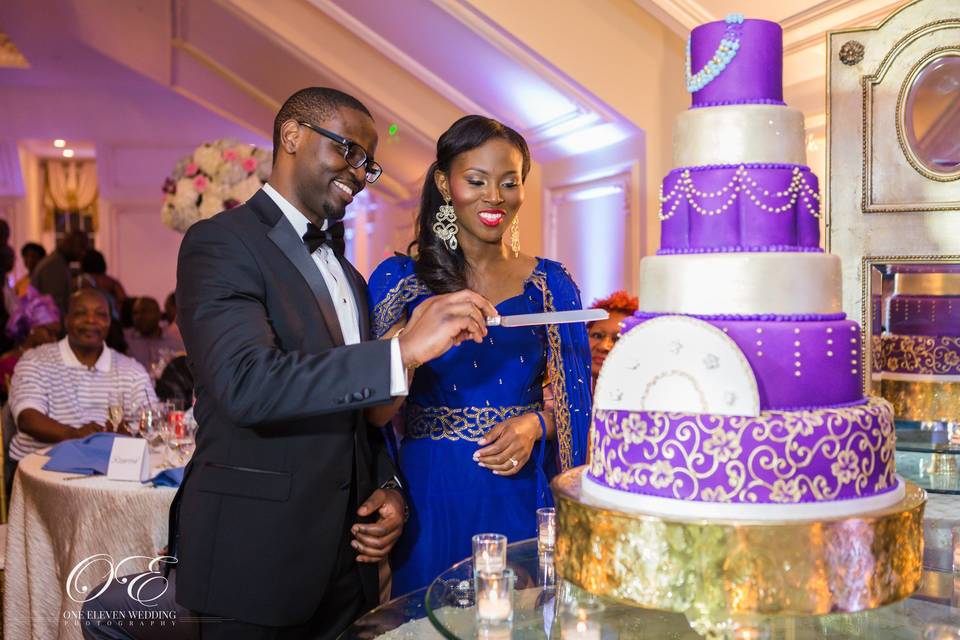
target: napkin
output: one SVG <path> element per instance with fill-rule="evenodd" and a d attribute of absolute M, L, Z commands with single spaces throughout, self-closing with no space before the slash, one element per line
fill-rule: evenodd
<path fill-rule="evenodd" d="M 151 483 L 156 487 L 169 487 L 178 488 L 182 482 L 185 467 L 180 467 L 178 468 L 167 469 L 157 474 L 153 479 L 146 481 Z"/>
<path fill-rule="evenodd" d="M 80 440 L 67 440 L 52 447 L 46 455 L 51 459 L 43 466 L 43 470 L 58 472 L 72 473 L 85 475 L 100 474 L 106 474 L 109 463 L 109 459 L 114 439 L 119 436 L 114 433 L 97 433 Z"/>

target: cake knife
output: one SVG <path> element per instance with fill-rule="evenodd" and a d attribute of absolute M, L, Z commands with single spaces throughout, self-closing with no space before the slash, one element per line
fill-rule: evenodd
<path fill-rule="evenodd" d="M 590 309 L 569 311 L 486 317 L 486 326 L 518 327 L 595 321 L 609 319 L 609 313 L 602 309 Z"/>

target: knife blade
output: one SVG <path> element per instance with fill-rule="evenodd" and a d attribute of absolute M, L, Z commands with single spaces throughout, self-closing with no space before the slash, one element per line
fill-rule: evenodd
<path fill-rule="evenodd" d="M 488 317 L 486 321 L 487 326 L 518 327 L 595 321 L 609 319 L 609 313 L 602 309 L 590 309 L 569 311 L 511 315 Z"/>

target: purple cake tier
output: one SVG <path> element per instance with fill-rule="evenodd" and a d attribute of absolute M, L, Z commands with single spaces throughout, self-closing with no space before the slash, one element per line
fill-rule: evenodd
<path fill-rule="evenodd" d="M 960 375 L 960 337 L 946 336 L 899 335 L 882 335 L 882 371 L 890 373 L 925 375 Z"/>
<path fill-rule="evenodd" d="M 735 56 L 718 75 L 704 87 L 692 94 L 692 108 L 732 104 L 783 104 L 782 77 L 783 58 L 782 29 L 778 24 L 763 20 L 747 19 L 739 27 L 739 48 Z M 729 26 L 723 20 L 698 26 L 692 30 L 690 37 L 690 64 L 692 73 L 696 74 L 713 58 Z"/>
<path fill-rule="evenodd" d="M 901 335 L 949 336 L 960 336 L 960 296 L 913 296 L 895 295 L 890 299 L 887 331 L 892 334 Z"/>
<path fill-rule="evenodd" d="M 895 489 L 893 412 L 890 403 L 875 397 L 852 406 L 801 411 L 768 411 L 757 417 L 742 417 L 595 409 L 590 438 L 589 478 L 616 490 L 671 499 L 749 504 L 760 503 L 803 503 L 842 500 L 878 495 Z"/>
<path fill-rule="evenodd" d="M 736 166 L 680 168 L 672 170 L 663 181 L 661 188 L 661 250 L 665 253 L 716 249 L 725 251 L 814 250 L 819 249 L 819 191 L 817 176 L 806 167 L 794 165 L 740 165 Z"/>
<path fill-rule="evenodd" d="M 861 339 L 858 324 L 844 319 L 843 313 L 832 316 L 708 317 L 698 317 L 722 330 L 737 344 L 750 364 L 757 381 L 761 410 L 784 410 L 843 404 L 861 401 L 863 397 L 860 379 L 860 361 Z M 668 314 L 653 314 L 638 312 L 623 322 L 622 335 L 646 320 Z"/>

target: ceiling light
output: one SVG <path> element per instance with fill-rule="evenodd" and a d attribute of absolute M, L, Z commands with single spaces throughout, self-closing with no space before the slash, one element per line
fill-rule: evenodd
<path fill-rule="evenodd" d="M 70 149 L 63 149 L 62 153 L 63 157 L 67 158 L 71 158 L 74 157 L 74 150 Z"/>
<path fill-rule="evenodd" d="M 66 145 L 66 141 L 62 139 L 55 139 L 53 142 L 53 146 L 56 148 L 64 148 Z"/>

